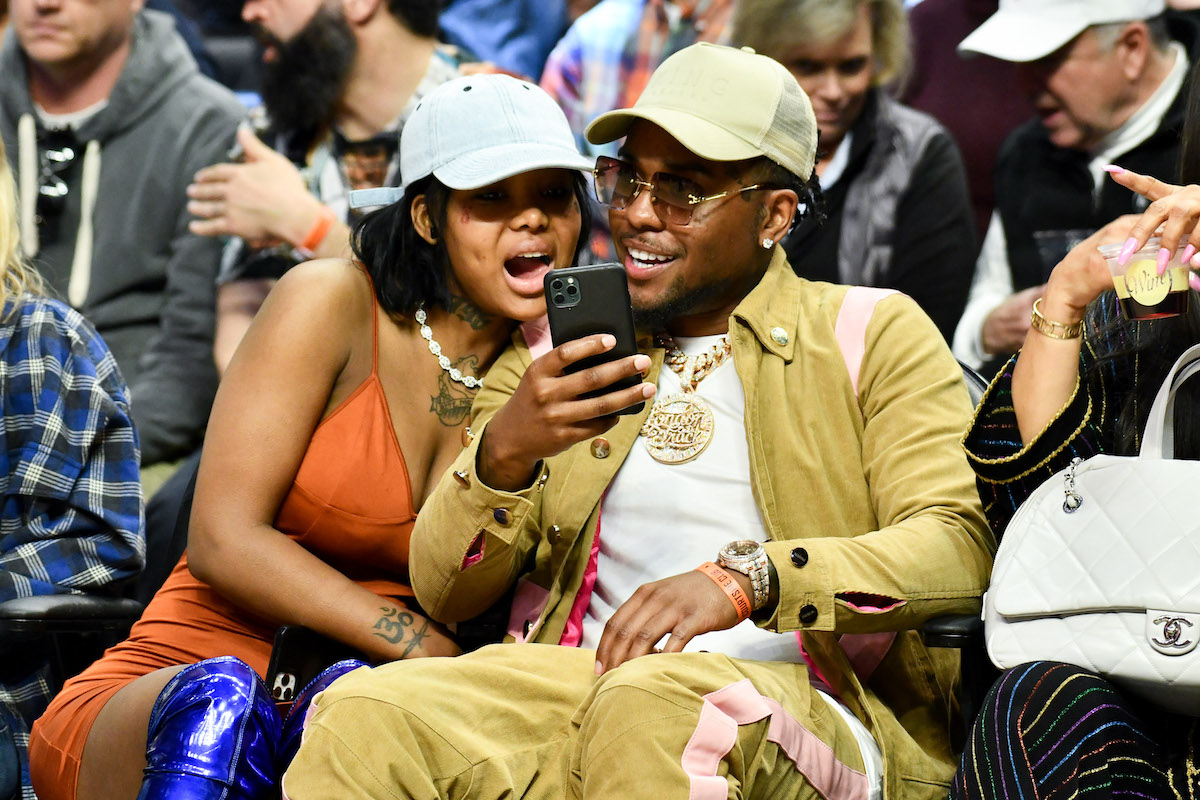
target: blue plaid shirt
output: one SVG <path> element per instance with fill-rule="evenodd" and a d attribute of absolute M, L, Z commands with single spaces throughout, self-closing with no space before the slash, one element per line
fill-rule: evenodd
<path fill-rule="evenodd" d="M 138 439 L 131 421 L 127 388 L 110 351 L 90 324 L 72 308 L 52 299 L 25 297 L 6 305 L 0 324 L 0 493 L 0 601 L 26 596 L 99 590 L 137 575 L 145 561 L 144 514 L 140 488 Z M 26 798 L 34 797 L 28 785 L 25 751 L 30 723 L 44 710 L 51 697 L 46 663 L 16 665 L 25 659 L 3 658 L 5 643 L 0 642 L 0 710 L 14 731 L 21 759 Z"/>

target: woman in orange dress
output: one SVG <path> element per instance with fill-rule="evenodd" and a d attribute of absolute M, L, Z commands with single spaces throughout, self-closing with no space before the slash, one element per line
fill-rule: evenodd
<path fill-rule="evenodd" d="M 452 80 L 425 98 L 405 125 L 401 145 L 402 198 L 363 219 L 354 230 L 355 261 L 320 260 L 292 268 L 275 287 L 229 365 L 213 408 L 197 483 L 187 552 L 125 641 L 68 684 L 34 727 L 30 750 L 34 786 L 41 800 L 187 797 L 269 797 L 283 766 L 278 753 L 281 722 L 263 683 L 274 630 L 281 624 L 303 625 L 360 651 L 374 662 L 458 653 L 452 637 L 415 608 L 407 580 L 408 538 L 416 513 L 460 448 L 478 379 L 506 345 L 517 324 L 543 315 L 542 277 L 548 269 L 572 263 L 586 219 L 585 161 L 578 153 L 563 114 L 538 87 L 506 76 L 490 75 Z"/>

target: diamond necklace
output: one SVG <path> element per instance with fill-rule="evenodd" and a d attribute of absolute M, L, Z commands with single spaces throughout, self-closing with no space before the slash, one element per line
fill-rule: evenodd
<path fill-rule="evenodd" d="M 656 344 L 666 349 L 665 362 L 681 378 L 681 391 L 686 392 L 694 392 L 698 384 L 729 357 L 731 353 L 731 345 L 727 336 L 722 337 L 711 349 L 690 358 L 680 349 L 674 339 L 667 333 L 661 333 L 656 338 Z M 690 362 L 691 369 L 686 383 L 684 383 L 684 371 Z"/>
<path fill-rule="evenodd" d="M 667 349 L 665 363 L 680 376 L 681 390 L 663 397 L 655 403 L 640 432 L 648 452 L 658 462 L 670 465 L 686 463 L 698 457 L 711 442 L 714 426 L 714 416 L 707 403 L 694 392 L 698 384 L 731 355 L 731 345 L 726 335 L 711 349 L 689 359 L 668 334 L 662 334 L 656 340 L 657 344 Z"/>
<path fill-rule="evenodd" d="M 414 316 L 420 327 L 420 335 L 426 340 L 430 351 L 437 359 L 440 366 L 449 376 L 453 380 L 462 384 L 471 389 L 483 387 L 483 380 L 472 376 L 464 376 L 457 367 L 452 367 L 449 358 L 443 354 L 441 346 L 433 337 L 431 328 L 426 324 L 427 314 L 421 302 L 418 306 Z"/>

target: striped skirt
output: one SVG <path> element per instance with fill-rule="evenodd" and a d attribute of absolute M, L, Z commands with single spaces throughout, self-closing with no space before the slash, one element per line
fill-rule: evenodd
<path fill-rule="evenodd" d="M 1195 760 L 1196 720 L 1166 713 L 1143 701 L 1124 695 L 1105 679 L 1072 665 L 1038 661 L 1005 671 L 990 691 L 973 726 L 949 795 L 952 800 L 1002 799 L 1007 800 L 1067 800 L 1071 798 L 1146 798 L 1150 800 L 1189 800 L 1200 796 L 1200 777 Z"/>

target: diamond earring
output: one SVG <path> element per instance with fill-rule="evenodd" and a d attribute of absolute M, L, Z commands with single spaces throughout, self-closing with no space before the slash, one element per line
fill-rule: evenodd
<path fill-rule="evenodd" d="M 762 247 L 765 249 L 770 249 L 775 243 L 773 239 L 765 237 L 762 241 Z"/>

